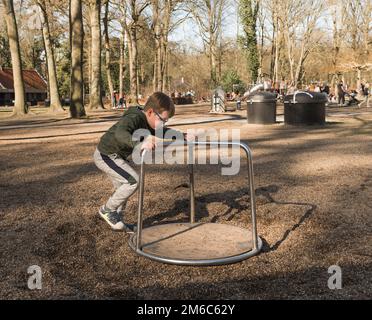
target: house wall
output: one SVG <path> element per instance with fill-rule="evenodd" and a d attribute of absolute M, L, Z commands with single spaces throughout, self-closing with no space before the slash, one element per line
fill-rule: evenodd
<path fill-rule="evenodd" d="M 14 94 L 15 93 L 11 93 L 5 92 L 7 93 L 1 92 L 0 93 L 0 106 L 13 106 L 13 100 L 15 99 Z"/>
<path fill-rule="evenodd" d="M 44 103 L 47 98 L 47 93 L 26 93 L 26 100 L 27 102 L 30 106 L 34 106 L 40 104 L 44 104 Z M 0 92 L 0 106 L 13 106 L 14 104 L 13 102 L 15 98 L 15 96 L 13 92 Z"/>

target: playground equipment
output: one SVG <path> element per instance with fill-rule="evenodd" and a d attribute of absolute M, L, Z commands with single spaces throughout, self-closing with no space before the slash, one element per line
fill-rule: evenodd
<path fill-rule="evenodd" d="M 276 124 L 276 95 L 272 93 L 263 91 L 259 92 L 260 91 L 255 91 L 248 96 L 247 114 L 248 124 Z"/>
<path fill-rule="evenodd" d="M 315 124 L 324 125 L 326 122 L 326 104 L 328 100 L 326 95 L 322 93 L 310 92 L 297 91 L 292 95 L 287 95 L 284 100 L 284 109 L 285 113 L 284 115 L 285 123 L 292 125 L 310 125 Z"/>
<path fill-rule="evenodd" d="M 225 99 L 225 93 L 223 89 L 222 88 L 218 88 L 214 91 L 212 99 L 212 107 L 210 112 L 213 113 L 224 113 L 226 112 Z"/>
<path fill-rule="evenodd" d="M 139 185 L 138 214 L 137 232 L 130 237 L 129 242 L 130 247 L 139 255 L 164 263 L 180 265 L 219 265 L 235 263 L 244 260 L 257 254 L 262 250 L 262 240 L 257 236 L 256 207 L 252 153 L 250 148 L 243 143 L 227 142 L 188 142 L 189 159 L 194 159 L 195 146 L 223 146 L 228 147 L 237 146 L 244 150 L 247 158 L 248 168 L 248 181 L 251 209 L 251 230 L 230 225 L 211 223 L 197 223 L 195 217 L 194 164 L 188 164 L 190 181 L 190 223 L 170 223 L 143 228 L 144 212 L 143 214 L 145 169 L 144 159 L 146 151 L 142 153 Z"/>

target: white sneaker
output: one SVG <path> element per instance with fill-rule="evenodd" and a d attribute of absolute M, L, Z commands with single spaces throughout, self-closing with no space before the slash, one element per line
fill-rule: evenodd
<path fill-rule="evenodd" d="M 120 215 L 115 211 L 116 212 L 112 212 L 106 209 L 105 206 L 102 206 L 99 210 L 99 212 L 98 212 L 101 218 L 105 220 L 110 226 L 113 230 L 118 231 L 123 231 L 125 227 Z"/>
<path fill-rule="evenodd" d="M 120 214 L 115 211 L 111 211 L 106 209 L 104 205 L 99 209 L 99 213 L 100 217 L 106 221 L 114 231 L 124 231 L 127 233 L 132 233 L 136 232 L 136 227 L 135 225 L 125 224 L 122 220 L 122 214 Z"/>

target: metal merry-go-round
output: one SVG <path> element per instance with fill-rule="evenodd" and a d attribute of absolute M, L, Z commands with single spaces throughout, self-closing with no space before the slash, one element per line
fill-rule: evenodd
<path fill-rule="evenodd" d="M 231 225 L 214 223 L 196 223 L 195 216 L 194 163 L 188 164 L 190 181 L 190 223 L 169 223 L 143 228 L 144 211 L 143 213 L 144 201 L 145 167 L 145 160 L 146 150 L 142 152 L 140 169 L 138 203 L 138 213 L 137 232 L 132 235 L 129 240 L 129 245 L 137 254 L 156 261 L 170 264 L 196 266 L 219 265 L 230 264 L 242 261 L 258 254 L 262 248 L 262 241 L 257 233 L 256 208 L 252 152 L 246 144 L 237 142 L 208 142 L 196 141 L 187 143 L 189 158 L 194 159 L 195 147 L 201 146 L 238 147 L 244 150 L 248 165 L 248 181 L 251 209 L 251 229 Z"/>

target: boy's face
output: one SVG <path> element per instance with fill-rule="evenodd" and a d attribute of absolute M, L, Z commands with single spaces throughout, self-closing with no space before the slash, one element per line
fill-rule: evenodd
<path fill-rule="evenodd" d="M 162 126 L 165 126 L 166 123 L 169 119 L 169 113 L 168 111 L 164 111 L 160 113 L 159 113 L 152 109 L 150 109 L 145 112 L 148 124 L 149 124 L 152 129 L 155 129 Z"/>

